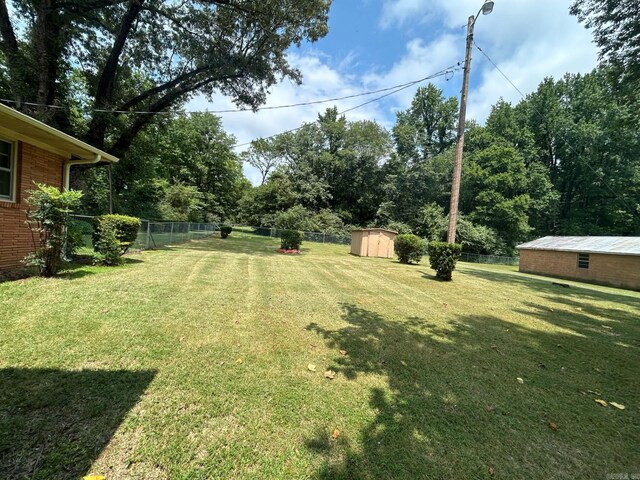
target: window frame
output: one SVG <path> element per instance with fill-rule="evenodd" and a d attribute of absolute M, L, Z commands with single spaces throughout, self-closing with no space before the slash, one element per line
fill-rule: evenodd
<path fill-rule="evenodd" d="M 588 270 L 590 266 L 590 254 L 588 253 L 578 253 L 577 256 L 577 268 L 583 270 Z"/>
<path fill-rule="evenodd" d="M 10 163 L 9 169 L 0 167 L 0 170 L 9 172 L 10 180 L 10 189 L 9 196 L 7 196 L 0 194 L 0 202 L 4 202 L 15 203 L 16 199 L 17 181 L 17 142 L 11 140 L 6 138 L 0 137 L 0 141 L 8 144 L 10 149 L 9 161 Z"/>

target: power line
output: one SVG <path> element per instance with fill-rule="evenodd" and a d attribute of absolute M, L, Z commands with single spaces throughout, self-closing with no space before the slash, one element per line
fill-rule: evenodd
<path fill-rule="evenodd" d="M 456 64 L 431 75 L 407 83 L 381 90 L 379 91 L 387 91 L 391 88 L 394 88 L 394 90 L 355 106 L 338 112 L 338 115 L 342 115 L 377 101 L 411 87 L 415 85 L 431 79 L 452 74 L 461 69 L 460 65 L 461 61 Z M 308 124 L 302 124 L 304 125 L 262 138 L 265 139 L 270 139 L 280 135 L 294 132 L 303 128 Z M 249 141 L 231 146 L 231 148 L 236 148 L 249 145 L 253 142 Z"/>
<path fill-rule="evenodd" d="M 520 94 L 522 98 L 526 100 L 526 96 L 502 70 L 498 66 L 478 44 L 474 41 L 475 46 L 516 91 Z M 598 175 L 598 173 L 594 167 L 588 162 L 582 159 L 582 157 L 572 145 L 568 142 L 567 138 L 563 136 L 564 143 L 572 152 L 578 160 L 588 167 L 594 174 Z M 618 194 L 603 177 L 602 180 L 604 185 L 611 191 L 615 198 L 619 200 L 629 211 L 635 218 L 637 215 L 634 209 L 630 207 L 626 201 L 621 197 Z M 531 105 L 532 109 L 536 112 L 541 119 L 544 119 L 544 115 L 533 105 Z M 563 135 L 561 131 L 559 135 Z"/>
<path fill-rule="evenodd" d="M 248 108 L 213 110 L 208 110 L 205 112 L 214 114 L 221 113 L 228 113 L 251 112 L 290 108 L 327 103 L 356 98 L 394 90 L 403 87 L 409 87 L 419 82 L 424 81 L 424 79 L 420 79 L 405 83 L 379 89 L 375 90 L 362 92 L 343 96 L 296 103 L 262 107 L 254 109 Z M 204 113 L 204 111 L 184 111 L 180 112 L 170 111 L 154 112 L 150 111 L 114 110 L 91 108 L 90 111 L 102 113 L 125 114 L 191 114 Z M 20 102 L 21 104 L 31 106 L 58 109 L 68 109 L 68 106 L 42 104 L 30 102 Z M 0 99 L 0 102 L 17 104 L 18 101 L 7 99 Z"/>

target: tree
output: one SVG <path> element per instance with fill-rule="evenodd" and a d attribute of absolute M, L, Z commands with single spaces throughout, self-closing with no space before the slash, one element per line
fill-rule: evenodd
<path fill-rule="evenodd" d="M 12 9 L 20 20 L 10 18 L 6 0 L 0 0 L 0 46 L 3 80 L 0 85 L 11 85 L 11 90 L 0 92 L 15 99 L 19 109 L 69 133 L 78 135 L 69 108 L 53 109 L 27 106 L 26 101 L 43 105 L 80 106 L 88 119 L 82 137 L 90 143 L 118 156 L 127 151 L 133 140 L 154 118 L 155 114 L 177 108 L 194 95 L 199 94 L 211 97 L 219 93 L 231 97 L 236 104 L 255 108 L 265 101 L 268 89 L 284 76 L 300 84 L 300 72 L 289 64 L 286 53 L 291 46 L 307 41 L 313 42 L 326 35 L 330 0 L 195 0 L 187 2 L 173 2 L 161 0 L 130 0 L 115 2 L 111 0 L 10 0 Z M 81 91 L 69 88 L 73 74 L 79 75 L 85 88 Z M 93 109 L 131 112 L 144 109 L 151 114 L 102 113 Z"/>
<path fill-rule="evenodd" d="M 261 185 L 265 183 L 269 175 L 280 163 L 281 156 L 280 155 L 273 139 L 265 139 L 261 138 L 251 142 L 249 149 L 242 155 L 243 160 L 248 163 L 259 171 L 261 175 Z"/>
<path fill-rule="evenodd" d="M 173 182 L 177 181 L 197 188 L 201 192 L 203 213 L 222 219 L 228 218 L 234 213 L 245 186 L 241 161 L 232 148 L 235 143 L 235 138 L 224 131 L 219 117 L 208 113 L 199 113 L 185 117 L 181 116 L 172 121 L 168 126 L 166 134 L 162 136 L 159 157 L 159 170 L 162 177 Z"/>
<path fill-rule="evenodd" d="M 574 15 L 589 28 L 593 29 L 596 44 L 600 47 L 600 58 L 606 66 L 610 67 L 609 71 L 616 84 L 622 91 L 626 95 L 637 101 L 640 94 L 640 64 L 638 60 L 640 53 L 640 5 L 637 0 L 575 0 L 570 11 Z"/>
<path fill-rule="evenodd" d="M 438 154 L 442 153 L 454 144 L 456 136 L 456 123 L 458 111 L 458 100 L 454 97 L 445 99 L 441 90 L 430 83 L 427 87 L 418 88 L 415 94 L 410 108 L 405 111 L 398 112 L 396 124 L 393 129 L 393 135 L 399 155 L 407 157 L 411 161 L 415 163 Z"/>

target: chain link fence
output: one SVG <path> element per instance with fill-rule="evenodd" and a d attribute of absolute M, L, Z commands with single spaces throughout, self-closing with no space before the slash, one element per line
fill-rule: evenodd
<path fill-rule="evenodd" d="M 163 222 L 141 219 L 141 226 L 136 239 L 130 248 L 133 249 L 150 249 L 187 242 L 191 240 L 213 235 L 217 231 L 219 231 L 219 225 L 215 223 L 171 222 Z M 79 215 L 73 215 L 71 216 L 82 233 L 83 243 L 83 247 L 93 249 L 92 240 L 93 229 L 92 222 L 93 216 Z"/>
<path fill-rule="evenodd" d="M 304 240 L 309 242 L 326 243 L 345 245 L 351 245 L 351 233 L 334 233 L 312 232 L 308 232 L 304 231 Z M 234 231 L 249 233 L 262 236 L 266 236 L 275 238 L 279 238 L 284 229 L 281 229 L 269 227 L 260 227 L 241 225 L 234 225 L 233 227 Z"/>
<path fill-rule="evenodd" d="M 460 260 L 464 262 L 498 265 L 519 266 L 519 257 L 498 256 L 492 255 L 487 255 L 468 253 L 462 253 Z"/>
<path fill-rule="evenodd" d="M 213 235 L 219 231 L 221 225 L 214 223 L 173 222 L 163 222 L 141 219 L 141 228 L 131 249 L 150 249 L 187 242 L 194 239 L 202 238 Z M 513 257 L 462 253 L 460 260 L 464 262 L 487 264 L 515 266 L 519 266 L 519 257 Z M 310 232 L 304 231 L 304 241 L 312 242 L 345 245 L 351 245 L 351 233 L 336 233 Z M 268 227 L 261 227 L 242 225 L 233 225 L 234 231 L 275 238 L 279 238 L 284 229 Z M 92 216 L 71 215 L 81 229 L 83 236 L 83 246 L 92 249 Z"/>

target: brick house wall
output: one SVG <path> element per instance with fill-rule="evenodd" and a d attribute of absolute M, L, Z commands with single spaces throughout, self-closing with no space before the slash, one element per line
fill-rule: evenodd
<path fill-rule="evenodd" d="M 610 286 L 626 288 L 640 291 L 640 256 L 608 254 L 589 254 L 589 269 L 578 268 L 578 253 L 570 252 L 543 250 L 534 250 L 520 249 L 520 255 L 519 270 L 522 272 L 575 280 Z"/>
<path fill-rule="evenodd" d="M 31 232 L 25 222 L 27 205 L 26 199 L 34 181 L 55 186 L 59 188 L 63 188 L 63 173 L 65 158 L 60 155 L 50 152 L 24 142 L 16 142 L 17 154 L 17 186 L 15 194 L 15 202 L 0 201 L 0 271 L 23 267 L 21 260 L 34 249 Z"/>

